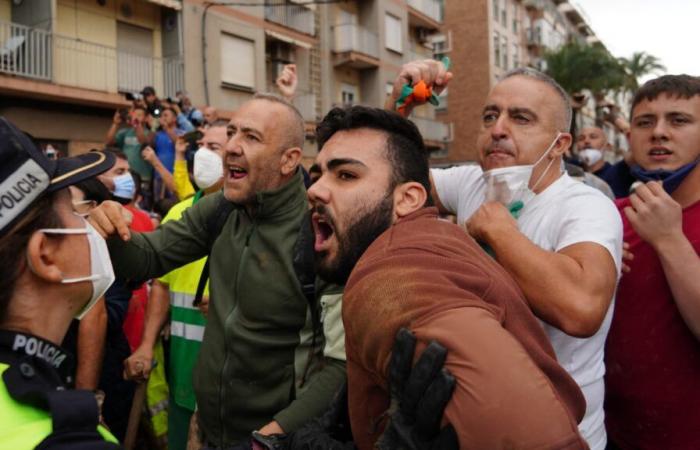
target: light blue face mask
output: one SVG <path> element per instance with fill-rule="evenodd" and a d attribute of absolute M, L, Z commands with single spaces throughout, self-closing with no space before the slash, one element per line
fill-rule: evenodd
<path fill-rule="evenodd" d="M 113 177 L 114 187 L 114 191 L 111 193 L 116 197 L 130 200 L 134 198 L 136 190 L 135 182 L 131 174 L 127 172 L 114 178 Z"/>

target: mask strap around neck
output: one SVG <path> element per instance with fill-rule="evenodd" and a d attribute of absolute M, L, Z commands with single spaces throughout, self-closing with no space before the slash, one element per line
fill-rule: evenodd
<path fill-rule="evenodd" d="M 547 149 L 533 166 L 533 172 L 535 167 L 545 158 L 554 147 L 563 133 L 558 132 L 555 138 L 552 142 Z M 535 192 L 535 190 L 540 183 L 548 172 L 552 165 L 555 159 L 551 159 L 548 164 L 546 168 L 539 177 L 532 187 L 531 191 Z"/>
<path fill-rule="evenodd" d="M 51 234 L 75 235 L 80 234 L 86 234 L 89 232 L 87 228 L 48 228 L 37 230 L 42 233 Z"/>
<path fill-rule="evenodd" d="M 94 274 L 96 275 L 84 276 L 85 277 L 68 278 L 61 280 L 61 283 L 66 284 L 70 284 L 88 281 L 93 281 L 99 279 L 101 276 L 98 274 Z"/>

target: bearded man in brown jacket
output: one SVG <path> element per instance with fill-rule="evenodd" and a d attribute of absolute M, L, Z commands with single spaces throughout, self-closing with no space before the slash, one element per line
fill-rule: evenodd
<path fill-rule="evenodd" d="M 455 428 L 460 448 L 481 449 L 519 448 L 578 449 L 587 447 L 576 428 L 585 411 L 585 401 L 575 382 L 558 364 L 548 340 L 513 279 L 459 227 L 439 219 L 430 204 L 427 154 L 416 126 L 396 114 L 372 108 L 333 109 L 318 127 L 319 154 L 313 168 L 321 176 L 307 192 L 312 205 L 318 273 L 325 279 L 346 286 L 343 299 L 343 319 L 346 335 L 349 416 L 355 443 L 361 449 L 372 449 L 386 426 L 384 418 L 390 402 L 387 369 L 395 336 L 401 327 L 408 327 L 418 339 L 416 355 L 433 339 L 448 349 L 445 366 L 457 380 L 454 393 L 444 412 L 443 422 Z"/>

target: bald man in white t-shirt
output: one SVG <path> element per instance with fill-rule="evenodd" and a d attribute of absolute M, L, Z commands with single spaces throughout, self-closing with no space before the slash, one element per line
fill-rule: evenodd
<path fill-rule="evenodd" d="M 604 345 L 612 316 L 612 305 L 621 265 L 622 241 L 622 223 L 614 204 L 600 192 L 569 177 L 563 170 L 562 154 L 571 146 L 572 138 L 568 131 L 571 120 L 571 107 L 567 95 L 554 80 L 532 69 L 518 69 L 507 74 L 490 92 L 483 110 L 481 127 L 477 141 L 480 164 L 431 171 L 432 196 L 441 212 L 455 214 L 472 237 L 482 244 L 515 279 L 551 340 L 559 362 L 575 379 L 586 397 L 587 411 L 578 428 L 591 448 L 603 450 L 606 445 L 603 405 L 605 368 L 603 358 Z M 386 105 L 392 107 L 403 85 L 423 80 L 440 92 L 452 76 L 439 61 L 425 60 L 404 65 Z"/>

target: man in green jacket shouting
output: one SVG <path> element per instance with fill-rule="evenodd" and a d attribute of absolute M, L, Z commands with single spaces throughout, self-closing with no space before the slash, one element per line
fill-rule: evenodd
<path fill-rule="evenodd" d="M 180 220 L 168 222 L 152 233 L 131 233 L 127 227 L 128 220 L 119 204 L 106 202 L 91 213 L 90 222 L 108 241 L 111 258 L 118 278 L 130 280 L 154 278 L 209 254 L 210 268 L 210 303 L 208 320 L 193 380 L 201 429 L 208 447 L 223 448 L 247 439 L 254 429 L 265 435 L 291 432 L 324 410 L 345 378 L 344 334 L 340 317 L 340 295 L 317 291 L 318 309 L 314 311 L 302 290 L 293 262 L 295 247 L 307 210 L 307 199 L 299 166 L 304 138 L 304 120 L 295 108 L 274 96 L 258 95 L 238 109 L 228 126 L 224 160 L 224 191 L 204 197 L 185 212 Z M 213 219 L 228 201 L 233 206 L 215 240 L 210 242 Z M 316 340 L 311 337 L 319 329 Z"/>

